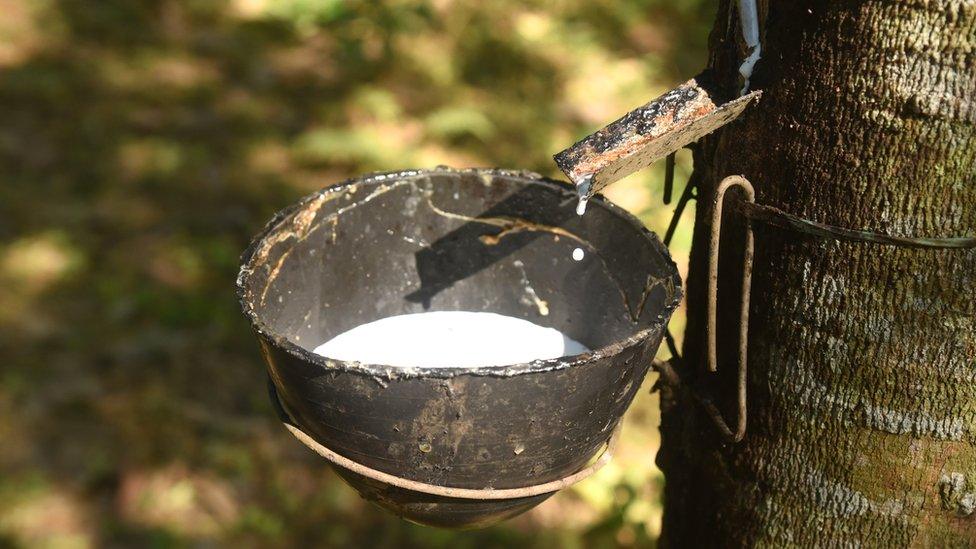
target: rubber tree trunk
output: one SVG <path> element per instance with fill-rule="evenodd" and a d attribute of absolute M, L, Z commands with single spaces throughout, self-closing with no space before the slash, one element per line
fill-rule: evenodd
<path fill-rule="evenodd" d="M 749 339 L 748 430 L 742 443 L 725 443 L 686 388 L 691 382 L 714 395 L 731 421 L 733 412 L 741 226 L 735 229 L 736 213 L 727 211 L 719 287 L 719 374 L 704 374 L 704 334 L 708 196 L 724 175 L 743 174 L 755 185 L 758 201 L 819 222 L 898 235 L 942 237 L 976 235 L 976 3 L 970 0 L 861 2 L 774 0 L 759 4 L 763 49 L 751 86 L 765 91 L 761 101 L 742 118 L 701 142 L 695 152 L 695 175 L 700 197 L 688 285 L 689 318 L 680 373 L 684 382 L 663 388 L 662 449 L 658 459 L 667 479 L 663 543 L 675 547 L 765 545 L 976 546 L 976 251 L 921 250 L 824 240 L 758 224 Z M 742 85 L 735 72 L 745 54 L 734 3 L 723 2 L 712 37 L 710 64 L 730 90 Z"/>

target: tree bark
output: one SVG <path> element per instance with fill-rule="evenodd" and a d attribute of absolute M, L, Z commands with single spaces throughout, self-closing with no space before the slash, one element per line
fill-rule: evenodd
<path fill-rule="evenodd" d="M 976 250 L 925 250 L 820 239 L 757 223 L 749 345 L 748 430 L 742 443 L 726 443 L 687 389 L 690 384 L 714 395 L 731 423 L 734 415 L 741 215 L 727 211 L 719 278 L 719 373 L 704 373 L 705 284 L 707 275 L 708 199 L 723 176 L 741 173 L 755 185 L 757 201 L 818 222 L 903 236 L 951 237 L 976 234 L 976 4 L 971 0 L 861 2 L 774 0 L 759 3 L 763 53 L 750 84 L 765 94 L 740 120 L 700 142 L 694 154 L 699 201 L 688 283 L 688 320 L 679 385 L 665 386 L 662 396 L 662 449 L 657 459 L 667 479 L 662 543 L 674 547 L 767 545 L 976 546 Z M 735 72 L 744 55 L 735 4 L 723 0 L 711 39 L 710 65 L 731 91 L 742 85 Z"/>

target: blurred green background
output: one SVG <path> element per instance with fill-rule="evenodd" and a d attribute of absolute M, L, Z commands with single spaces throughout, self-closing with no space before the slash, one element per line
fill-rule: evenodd
<path fill-rule="evenodd" d="M 653 464 L 658 442 L 657 399 L 644 390 L 628 414 L 619 457 L 601 473 L 518 518 L 487 530 L 457 533 L 416 526 L 386 515 L 363 501 L 277 423 L 267 400 L 262 360 L 233 295 L 238 255 L 272 213 L 311 191 L 362 172 L 438 165 L 511 167 L 557 176 L 551 154 L 697 72 L 704 64 L 705 42 L 715 6 L 703 0 L 410 1 L 358 2 L 335 0 L 0 0 L 0 546 L 195 546 L 200 545 L 382 547 L 586 547 L 653 546 L 659 531 L 662 476 Z M 661 204 L 661 165 L 614 185 L 607 194 L 662 234 L 672 209 Z M 690 237 L 686 222 L 671 248 L 684 273 Z M 678 192 L 688 174 L 690 157 L 683 151 L 678 160 Z M 680 334 L 684 316 L 680 310 L 671 328 Z"/>

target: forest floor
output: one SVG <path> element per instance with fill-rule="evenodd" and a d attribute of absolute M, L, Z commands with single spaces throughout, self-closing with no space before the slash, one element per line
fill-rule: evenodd
<path fill-rule="evenodd" d="M 487 530 L 458 533 L 410 525 L 369 506 L 277 423 L 266 397 L 263 362 L 233 293 L 239 254 L 272 213 L 311 191 L 363 172 L 439 165 L 518 167 L 557 177 L 551 154 L 696 73 L 704 63 L 704 45 L 713 7 L 703 0 L 622 2 L 584 0 L 461 2 L 447 0 L 368 2 L 289 0 L 31 0 L 0 0 L 0 230 L 0 546 L 170 546 L 199 545 L 394 547 L 587 547 L 652 546 L 659 531 L 662 478 L 656 466 L 658 410 L 649 382 L 628 414 L 619 456 L 603 472 L 518 518 Z M 607 194 L 662 234 L 673 207 L 661 205 L 661 165 L 613 186 Z M 683 271 L 690 241 L 690 209 L 671 249 Z M 678 162 L 678 192 L 690 170 L 690 155 L 683 151 Z M 680 335 L 684 312 L 678 311 L 671 329 Z"/>

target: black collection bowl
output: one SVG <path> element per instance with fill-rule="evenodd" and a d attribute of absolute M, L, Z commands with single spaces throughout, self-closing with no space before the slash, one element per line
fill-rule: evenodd
<path fill-rule="evenodd" d="M 237 284 L 240 303 L 259 340 L 268 368 L 273 398 L 281 416 L 336 453 L 375 470 L 429 484 L 459 488 L 519 488 L 561 479 L 583 468 L 603 446 L 640 387 L 681 294 L 680 278 L 665 246 L 634 217 L 599 196 L 592 200 L 584 217 L 575 215 L 576 196 L 572 186 L 528 173 L 493 169 L 437 169 L 369 175 L 329 187 L 278 213 L 245 251 Z M 312 353 L 319 344 L 358 325 L 393 315 L 448 310 L 496 312 L 555 328 L 593 350 L 580 355 L 504 366 L 444 368 L 407 368 L 334 360 Z M 552 494 L 503 500 L 475 500 L 434 496 L 381 483 L 338 466 L 336 472 L 367 499 L 407 519 L 429 525 L 460 528 L 485 526 L 523 512 Z M 582 262 L 572 258 L 574 248 L 585 250 Z"/>

